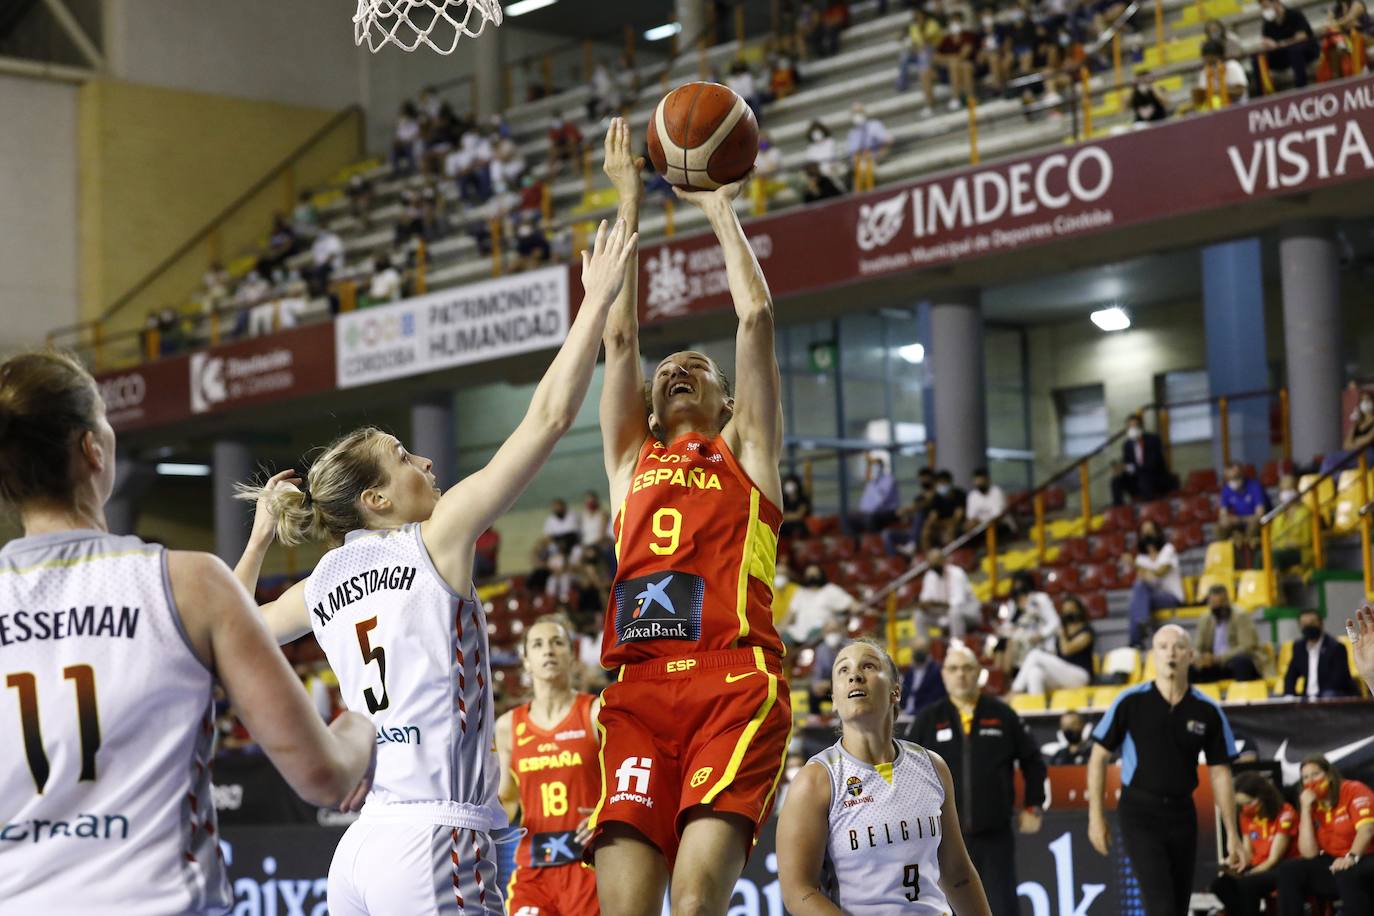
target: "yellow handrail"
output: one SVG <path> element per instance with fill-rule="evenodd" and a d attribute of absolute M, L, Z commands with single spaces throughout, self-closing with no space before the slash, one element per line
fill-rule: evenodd
<path fill-rule="evenodd" d="M 977 101 L 973 94 L 970 94 L 967 101 L 968 109 L 968 120 L 969 126 L 968 130 L 970 151 L 969 156 L 970 165 L 977 165 L 979 161 L 977 111 Z"/>

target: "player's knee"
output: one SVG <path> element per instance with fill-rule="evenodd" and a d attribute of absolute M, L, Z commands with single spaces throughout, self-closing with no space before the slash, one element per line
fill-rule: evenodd
<path fill-rule="evenodd" d="M 697 888 L 673 894 L 671 911 L 673 916 L 705 916 L 720 911 L 720 903 L 711 899 L 712 895 L 706 893 L 704 889 Z"/>

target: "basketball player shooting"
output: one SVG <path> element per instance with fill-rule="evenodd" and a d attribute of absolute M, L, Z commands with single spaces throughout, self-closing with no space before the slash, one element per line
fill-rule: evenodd
<path fill-rule="evenodd" d="M 601 664 L 621 671 L 603 695 L 597 726 L 601 732 L 602 797 L 589 823 L 602 912 L 614 916 L 659 914 L 665 889 L 671 884 L 672 913 L 724 913 L 760 826 L 769 814 L 792 730 L 788 687 L 780 675 L 782 645 L 772 623 L 771 604 L 781 500 L 778 462 L 782 439 L 779 370 L 775 359 L 773 304 L 764 278 L 733 209 L 740 181 L 707 193 L 677 190 L 678 198 L 702 209 L 722 247 L 737 320 L 738 391 L 733 397 L 723 372 L 707 355 L 687 350 L 661 361 L 647 386 L 643 377 L 637 327 L 637 259 L 632 257 L 604 334 L 606 360 L 600 419 L 612 503 L 620 506 L 615 529 L 619 566 L 607 613 Z M 634 231 L 643 190 L 627 124 L 616 118 L 606 136 L 604 168 L 618 192 L 620 216 Z"/>

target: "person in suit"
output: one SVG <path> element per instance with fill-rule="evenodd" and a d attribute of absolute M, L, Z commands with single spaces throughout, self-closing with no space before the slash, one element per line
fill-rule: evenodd
<path fill-rule="evenodd" d="M 1165 459 L 1162 441 L 1158 435 L 1144 431 L 1142 418 L 1137 414 L 1128 418 L 1126 438 L 1122 446 L 1120 471 L 1112 476 L 1110 483 L 1113 505 L 1123 505 L 1127 498 L 1137 502 L 1147 502 L 1164 496 L 1174 488 L 1174 479 Z"/>
<path fill-rule="evenodd" d="M 1359 692 L 1350 672 L 1346 647 L 1324 630 L 1320 614 L 1315 610 L 1304 610 L 1298 618 L 1302 636 L 1293 643 L 1292 655 L 1284 679 L 1284 695 L 1316 698 L 1359 696 Z"/>
<path fill-rule="evenodd" d="M 899 712 L 902 717 L 915 717 L 927 706 L 948 696 L 942 677 L 940 663 L 931 657 L 929 640 L 923 635 L 917 635 L 912 642 L 912 664 L 902 673 L 901 686 L 901 703 Z"/>
<path fill-rule="evenodd" d="M 1226 586 L 1219 584 L 1208 590 L 1207 601 L 1210 613 L 1199 620 L 1197 631 L 1197 662 L 1191 672 L 1193 682 L 1211 682 L 1228 679 L 1241 680 L 1256 680 L 1260 678 L 1259 664 L 1260 660 L 1258 635 L 1254 624 L 1247 613 L 1236 614 L 1231 606 Z"/>

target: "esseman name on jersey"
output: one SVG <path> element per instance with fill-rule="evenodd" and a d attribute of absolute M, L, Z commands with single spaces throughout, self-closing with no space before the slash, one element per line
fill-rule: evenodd
<path fill-rule="evenodd" d="M 394 566 L 367 570 L 342 581 L 327 593 L 327 601 L 320 602 L 311 610 L 321 625 L 328 624 L 337 612 L 373 593 L 386 590 L 407 591 L 413 586 L 417 571 L 414 566 Z"/>
<path fill-rule="evenodd" d="M 138 607 L 124 606 L 118 609 L 108 605 L 99 610 L 92 604 L 83 608 L 75 607 L 59 610 L 16 611 L 11 614 L 0 614 L 0 647 L 32 640 L 59 640 L 67 638 L 87 636 L 133 639 L 135 635 L 140 611 Z"/>

